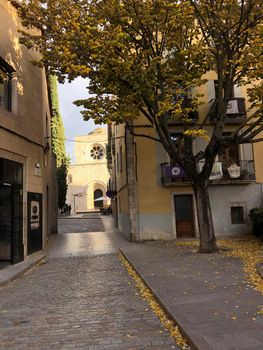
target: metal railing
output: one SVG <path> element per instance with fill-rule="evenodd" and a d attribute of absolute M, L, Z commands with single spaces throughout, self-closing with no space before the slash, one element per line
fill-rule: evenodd
<path fill-rule="evenodd" d="M 255 179 L 254 160 L 241 160 L 235 163 L 230 164 L 232 162 L 224 160 L 222 161 L 215 161 L 213 169 L 210 178 L 211 183 L 218 183 L 222 182 L 233 183 L 244 183 L 253 182 Z M 161 163 L 161 182 L 163 186 L 179 185 L 184 184 L 190 184 L 190 181 L 183 170 L 179 165 L 175 164 L 165 163 Z M 202 165 L 198 167 L 201 172 Z"/>
<path fill-rule="evenodd" d="M 238 98 L 233 98 L 228 100 L 228 103 L 226 117 L 226 122 L 235 122 L 242 121 L 247 115 L 246 110 L 245 99 L 240 97 Z M 209 109 L 208 114 L 209 112 L 209 117 L 211 121 L 216 121 L 218 112 L 216 100 L 214 99 L 213 99 L 208 102 Z"/>

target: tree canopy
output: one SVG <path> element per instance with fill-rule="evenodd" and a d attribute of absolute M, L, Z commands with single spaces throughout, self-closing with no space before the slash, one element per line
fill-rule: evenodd
<path fill-rule="evenodd" d="M 25 26 L 35 26 L 41 30 L 41 35 L 32 35 L 25 32 L 21 41 L 29 47 L 35 47 L 42 53 L 42 60 L 36 64 L 44 64 L 63 81 L 66 77 L 71 80 L 78 76 L 89 78 L 89 91 L 92 96 L 84 100 L 77 101 L 76 105 L 84 107 L 83 113 L 84 119 L 94 119 L 96 123 L 123 122 L 127 123 L 132 131 L 131 120 L 142 113 L 157 132 L 153 139 L 161 143 L 172 159 L 183 167 L 191 181 L 197 198 L 197 208 L 201 238 L 201 251 L 215 251 L 216 247 L 207 188 L 209 178 L 216 155 L 222 150 L 242 143 L 257 142 L 261 140 L 258 136 L 263 129 L 262 100 L 262 20 L 263 16 L 262 0 L 93 0 L 89 1 L 77 0 L 27 0 L 21 10 L 21 15 Z M 255 109 L 255 113 L 234 129 L 231 135 L 224 135 L 227 107 L 234 84 L 247 85 L 251 102 Z M 208 140 L 207 127 L 210 122 L 209 118 L 200 119 L 192 118 L 203 98 L 198 95 L 198 87 L 205 83 L 205 74 L 212 70 L 216 71 L 218 83 L 215 99 L 216 120 L 213 125 L 212 135 Z M 175 143 L 171 138 L 168 126 L 171 119 L 180 121 L 183 127 L 183 137 Z M 193 153 L 193 144 L 198 137 L 206 138 L 207 143 L 205 149 L 197 154 Z M 197 170 L 197 165 L 201 159 L 206 160 L 200 174 Z M 180 147 L 179 142 L 184 142 L 183 155 L 179 151 Z"/>

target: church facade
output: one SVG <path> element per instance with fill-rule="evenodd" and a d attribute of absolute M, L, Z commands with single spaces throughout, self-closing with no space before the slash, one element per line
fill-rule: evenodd
<path fill-rule="evenodd" d="M 74 165 L 70 165 L 68 171 L 68 179 L 67 204 L 71 205 L 71 211 L 73 214 L 96 210 L 103 206 L 107 202 L 103 201 L 97 201 L 96 199 L 106 195 L 107 185 L 109 178 L 109 173 L 107 167 L 107 159 L 106 155 L 107 151 L 106 147 L 107 143 L 107 129 L 103 128 L 97 128 L 88 134 L 89 135 L 75 137 L 75 154 L 76 160 Z"/>

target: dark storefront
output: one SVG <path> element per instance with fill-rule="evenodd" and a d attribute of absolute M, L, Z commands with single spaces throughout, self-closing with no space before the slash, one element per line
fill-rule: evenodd
<path fill-rule="evenodd" d="M 23 165 L 19 163 L 5 159 L 0 158 L 0 261 L 5 261 L 13 264 L 23 260 L 23 206 Z"/>
<path fill-rule="evenodd" d="M 28 212 L 28 229 L 27 250 L 28 254 L 31 254 L 38 251 L 42 250 L 42 195 L 43 194 L 37 193 L 28 192 L 27 196 Z"/>

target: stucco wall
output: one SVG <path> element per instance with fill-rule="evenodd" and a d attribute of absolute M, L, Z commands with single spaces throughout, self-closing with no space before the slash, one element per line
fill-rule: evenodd
<path fill-rule="evenodd" d="M 140 240 L 171 240 L 176 238 L 174 234 L 173 221 L 173 216 L 171 212 L 169 213 L 162 213 L 140 214 L 138 215 L 139 231 L 139 236 Z"/>
<path fill-rule="evenodd" d="M 118 216 L 118 227 L 119 231 L 123 233 L 128 240 L 130 240 L 130 224 L 129 215 L 124 213 L 119 213 Z"/>
<path fill-rule="evenodd" d="M 249 219 L 249 211 L 253 208 L 258 206 L 263 205 L 262 200 L 262 185 L 253 183 L 248 185 L 232 185 L 211 186 L 209 189 L 213 219 L 215 231 L 217 236 L 234 235 L 246 234 L 251 232 L 251 223 Z M 245 224 L 231 224 L 231 206 L 243 206 L 244 210 Z"/>
<path fill-rule="evenodd" d="M 13 82 L 12 109 L 11 113 L 5 110 L 1 110 L 1 125 L 11 129 L 23 135 L 29 135 L 35 142 L 43 143 L 46 114 L 49 114 L 49 108 L 47 103 L 47 99 L 45 78 L 45 74 L 44 70 L 32 65 L 31 61 L 38 58 L 39 54 L 34 51 L 27 50 L 24 46 L 19 44 L 19 35 L 18 30 L 22 28 L 19 21 L 16 10 L 12 5 L 10 1 L 4 0 L 0 0 L 0 7 L 1 18 L 0 25 L 0 35 L 1 39 L 0 56 L 10 65 L 15 69 Z"/>
<path fill-rule="evenodd" d="M 18 31 L 21 27 L 20 21 L 17 15 L 17 10 L 13 6 L 10 1 L 4 0 L 0 0 L 0 39 L 1 43 L 0 48 L 0 56 L 15 70 L 12 82 L 12 107 L 11 111 L 6 110 L 3 106 L 0 109 L 0 157 L 18 162 L 23 164 L 23 229 L 24 255 L 27 256 L 27 192 L 35 192 L 43 194 L 43 246 L 45 247 L 47 238 L 56 219 L 57 210 L 53 183 L 54 175 L 54 168 L 51 163 L 51 153 L 48 142 L 50 146 L 50 117 L 45 70 L 32 65 L 31 61 L 39 58 L 39 54 L 34 51 L 28 50 L 23 46 L 19 44 L 19 35 Z M 52 219 L 48 219 L 48 211 L 54 215 Z M 49 192 L 49 202 L 47 202 L 47 187 Z"/>

